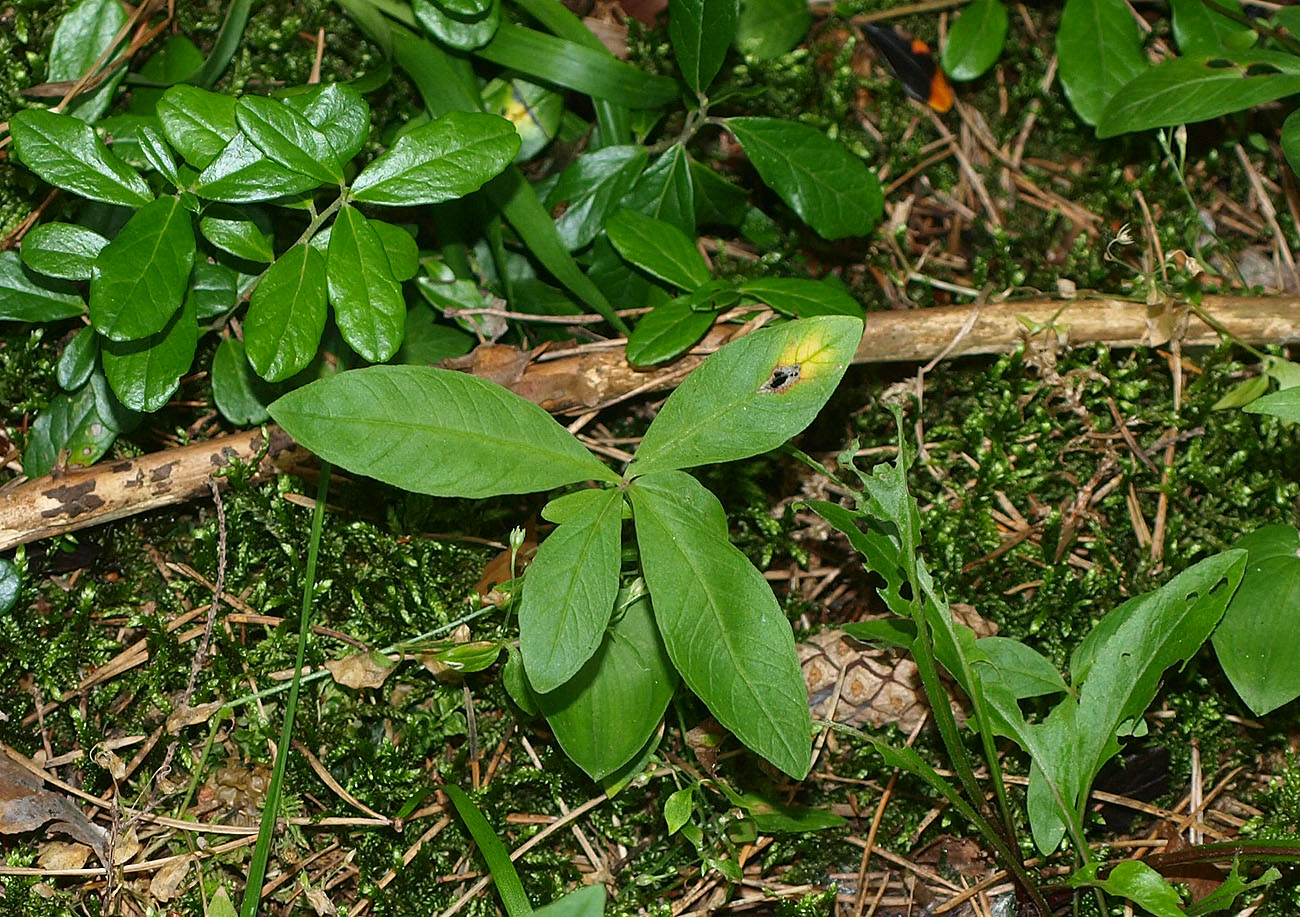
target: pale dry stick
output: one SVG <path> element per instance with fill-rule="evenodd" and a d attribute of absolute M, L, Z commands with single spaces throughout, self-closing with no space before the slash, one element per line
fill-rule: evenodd
<path fill-rule="evenodd" d="M 443 311 L 446 316 L 452 318 L 484 315 L 538 324 L 575 325 L 596 325 L 608 321 L 605 317 L 596 314 L 552 315 L 516 312 L 502 309 L 484 307 L 486 308 L 448 308 Z M 615 313 L 621 317 L 635 317 L 651 311 L 650 307 L 619 310 Z"/>
<path fill-rule="evenodd" d="M 831 697 L 831 701 L 825 717 L 828 721 L 834 721 L 842 695 L 842 689 L 850 667 L 846 665 L 842 667 Z M 810 761 L 809 772 L 815 767 L 829 735 L 830 729 L 822 729 L 814 743 L 813 752 Z"/>
<path fill-rule="evenodd" d="M 574 824 L 571 829 L 574 836 L 582 848 L 593 868 L 608 874 L 608 868 L 603 857 L 597 853 L 579 824 Z M 542 763 L 525 735 L 520 735 L 520 742 L 530 760 L 539 772 L 544 770 Z M 570 810 L 563 798 L 557 794 L 555 799 L 562 816 L 567 816 Z"/>
<path fill-rule="evenodd" d="M 1168 268 L 1159 235 L 1146 200 L 1140 189 L 1134 189 L 1134 195 L 1143 214 L 1144 225 L 1148 234 L 1148 238 L 1154 252 L 1154 260 L 1160 272 L 1162 281 L 1168 285 Z"/>
<path fill-rule="evenodd" d="M 245 847 L 252 846 L 256 843 L 257 837 L 255 833 L 194 853 L 179 854 L 150 861 L 122 865 L 114 868 L 125 874 L 152 872 L 179 861 L 190 861 L 210 858 Z M 74 869 L 52 869 L 37 867 L 20 867 L 0 865 L 0 875 L 40 877 L 60 877 L 91 878 L 104 877 L 108 871 L 107 867 L 86 867 Z"/>
<path fill-rule="evenodd" d="M 904 184 L 930 167 L 949 158 L 953 155 L 950 147 L 945 146 L 942 150 L 924 159 L 895 179 L 884 189 L 884 195 L 887 199 Z"/>
<path fill-rule="evenodd" d="M 565 428 L 570 434 L 577 435 L 580 430 L 584 428 L 597 416 L 599 412 L 594 410 L 590 410 L 582 414 L 574 421 Z"/>
<path fill-rule="evenodd" d="M 313 64 L 307 82 L 311 86 L 319 83 L 321 78 L 321 69 L 325 46 L 325 32 L 324 28 L 319 28 L 316 38 L 315 45 L 315 54 Z"/>
<path fill-rule="evenodd" d="M 952 133 L 936 112 L 925 105 L 924 110 L 929 117 L 936 130 L 949 141 L 961 172 L 966 175 L 979 199 L 987 217 L 994 227 L 1002 228 L 1003 224 L 1000 216 L 989 195 L 982 178 L 974 168 L 968 157 L 961 149 L 956 137 Z M 963 103 L 958 102 L 959 111 Z"/>
<path fill-rule="evenodd" d="M 1245 171 L 1258 205 L 1258 209 L 1272 232 L 1275 250 L 1290 272 L 1290 280 L 1294 281 L 1297 275 L 1296 262 L 1277 219 L 1276 210 L 1269 195 L 1262 185 L 1260 176 L 1239 142 L 1234 145 L 1236 154 Z M 1283 289 L 1288 288 L 1291 284 L 1284 283 L 1280 285 Z"/>
<path fill-rule="evenodd" d="M 581 817 L 607 800 L 606 796 L 602 793 L 576 808 L 544 828 L 510 854 L 510 859 L 514 861 L 555 832 Z M 465 904 L 483 891 L 493 878 L 489 875 L 481 878 L 443 913 L 438 917 L 453 917 Z"/>
<path fill-rule="evenodd" d="M 1202 765 L 1198 740 L 1194 737 L 1190 740 L 1191 754 L 1191 765 L 1189 779 L 1189 812 L 1195 812 L 1200 811 L 1203 805 L 1203 780 Z M 1188 839 L 1191 844 L 1196 845 L 1201 843 L 1202 839 L 1201 832 L 1194 826 L 1190 826 L 1188 830 Z"/>
<path fill-rule="evenodd" d="M 883 874 L 880 887 L 869 909 L 863 917 L 872 917 L 876 914 L 887 891 L 892 874 L 889 870 L 885 870 Z"/>
<path fill-rule="evenodd" d="M 291 743 L 293 748 L 303 755 L 312 770 L 323 783 L 342 800 L 371 817 L 392 824 L 392 819 L 387 818 L 362 802 L 346 790 L 329 772 L 318 759 L 301 741 L 294 739 Z"/>

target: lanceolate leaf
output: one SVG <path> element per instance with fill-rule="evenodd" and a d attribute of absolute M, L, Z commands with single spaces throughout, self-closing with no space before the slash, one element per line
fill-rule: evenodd
<path fill-rule="evenodd" d="M 688 86 L 697 93 L 704 93 L 720 69 L 736 31 L 739 12 L 737 0 L 669 0 L 669 20 L 670 38 L 681 73 Z"/>
<path fill-rule="evenodd" d="M 193 188 L 196 193 L 206 198 L 227 203 L 242 203 L 264 201 L 305 192 L 318 186 L 319 182 L 316 178 L 295 172 L 271 160 L 245 135 L 241 133 L 235 136 L 215 159 L 200 174 Z"/>
<path fill-rule="evenodd" d="M 552 692 L 574 676 L 599 648 L 612 612 L 619 579 L 622 494 L 615 488 L 579 491 L 572 497 L 581 497 L 581 505 L 572 511 L 541 545 L 528 569 L 519 612 L 520 648 L 529 681 L 538 693 Z"/>
<path fill-rule="evenodd" d="M 596 652 L 568 682 L 550 693 L 538 696 L 539 705 L 566 754 L 595 780 L 613 773 L 637 755 L 656 729 L 673 694 L 678 680 L 655 624 L 650 601 L 644 596 L 630 603 L 628 590 L 621 590 L 616 601 L 619 607 Z"/>
<path fill-rule="evenodd" d="M 236 106 L 236 117 L 241 128 L 253 143 L 275 162 L 296 173 L 312 177 L 322 184 L 343 182 L 342 167 L 334 150 L 324 135 L 313 127 L 302 114 L 283 102 L 265 97 L 249 95 L 240 99 Z"/>
<path fill-rule="evenodd" d="M 1077 113 L 1088 124 L 1097 126 L 1108 103 L 1120 94 L 1120 90 L 1148 66 L 1142 52 L 1138 28 L 1126 0 L 1067 0 L 1057 32 L 1057 47 L 1062 85 Z"/>
<path fill-rule="evenodd" d="M 674 225 L 684 233 L 693 234 L 695 229 L 695 192 L 690 169 L 690 158 L 681 144 L 675 144 L 666 151 L 641 175 L 632 189 L 623 199 L 622 206 Z"/>
<path fill-rule="evenodd" d="M 74 224 L 54 222 L 37 225 L 23 237 L 20 251 L 23 262 L 31 269 L 48 276 L 71 280 L 88 280 L 91 276 L 95 258 L 109 241 L 96 232 Z"/>
<path fill-rule="evenodd" d="M 727 123 L 762 179 L 810 226 L 827 240 L 867 234 L 883 214 L 883 196 L 876 177 L 842 145 L 814 128 L 782 119 L 748 117 L 727 119 Z"/>
<path fill-rule="evenodd" d="M 92 200 L 138 208 L 154 198 L 141 176 L 106 147 L 90 125 L 72 116 L 33 109 L 16 112 L 10 122 L 10 130 L 18 157 L 29 169 L 51 184 Z"/>
<path fill-rule="evenodd" d="M 944 70 L 955 80 L 973 80 L 980 76 L 995 63 L 1003 48 L 1008 27 L 1008 13 L 1002 0 L 975 0 L 962 10 L 950 31 L 942 56 Z"/>
<path fill-rule="evenodd" d="M 827 316 L 797 321 L 749 335 L 713 354 L 672 394 L 648 430 L 627 473 L 632 476 L 748 457 L 776 448 L 805 427 L 833 392 L 857 347 L 862 333 L 862 321 L 851 317 Z"/>
<path fill-rule="evenodd" d="M 1246 405 L 1243 409 L 1245 413 L 1272 415 L 1287 421 L 1300 422 L 1300 387 L 1294 387 L 1268 394 Z"/>
<path fill-rule="evenodd" d="M 93 69 L 104 53 L 111 50 L 118 33 L 126 21 L 126 14 L 118 0 L 83 0 L 62 16 L 53 36 L 48 57 L 47 81 L 51 82 L 76 81 Z M 112 74 L 95 88 L 78 96 L 65 111 L 69 114 L 89 123 L 96 122 L 108 107 L 125 72 L 125 66 L 119 65 Z"/>
<path fill-rule="evenodd" d="M 352 207 L 343 207 L 333 225 L 329 242 L 327 276 L 329 295 L 339 328 L 346 342 L 368 362 L 383 362 L 391 358 L 401 344 L 405 323 L 406 306 L 400 284 L 394 279 L 387 254 L 379 237 L 368 220 Z"/>
<path fill-rule="evenodd" d="M 326 265 L 324 258 L 309 245 L 298 244 L 284 254 L 270 267 L 253 292 L 244 326 L 244 341 L 249 362 L 261 377 L 271 382 L 283 381 L 306 367 L 316 354 L 327 317 Z"/>
<path fill-rule="evenodd" d="M 798 663 L 791 629 L 762 574 L 728 540 L 726 516 L 718 500 L 691 476 L 683 472 L 667 472 L 637 479 L 627 490 L 632 502 L 641 562 L 656 620 L 671 659 L 690 689 L 701 698 L 719 721 L 751 749 L 797 780 L 806 775 L 811 760 L 811 723 L 805 686 Z"/>
<path fill-rule="evenodd" d="M 556 228 L 566 247 L 572 251 L 586 246 L 596 237 L 613 207 L 630 189 L 645 165 L 648 154 L 639 145 L 610 146 L 582 155 L 564 170 L 547 196 L 547 205 L 552 207 L 563 206 L 565 211 L 556 219 Z"/>
<path fill-rule="evenodd" d="M 694 241 L 670 223 L 645 216 L 632 210 L 625 209 L 618 212 L 606 225 L 610 241 L 624 258 L 651 274 L 683 290 L 692 290 L 710 280 L 710 272 L 702 254 L 697 250 Z"/>
<path fill-rule="evenodd" d="M 832 279 L 816 280 L 800 278 L 767 277 L 743 282 L 739 288 L 741 292 L 782 312 L 801 318 L 807 318 L 820 315 L 847 315 L 861 318 L 864 314 L 864 308 L 844 287 Z"/>
<path fill-rule="evenodd" d="M 211 92 L 189 85 L 175 85 L 165 90 L 157 106 L 157 113 L 169 142 L 194 169 L 204 169 L 218 157 L 238 132 L 235 110 L 237 100 L 228 94 Z"/>
<path fill-rule="evenodd" d="M 476 190 L 510 164 L 519 147 L 519 136 L 509 121 L 494 115 L 454 111 L 399 138 L 392 148 L 369 165 L 352 184 L 352 196 L 356 201 L 403 206 L 436 203 L 465 195 Z"/>
<path fill-rule="evenodd" d="M 697 311 L 691 308 L 688 296 L 682 296 L 654 308 L 640 319 L 628 340 L 626 354 L 627 361 L 634 366 L 649 366 L 669 360 L 683 353 L 698 341 L 714 323 L 717 314 L 709 311 Z"/>
<path fill-rule="evenodd" d="M 483 497 L 543 490 L 592 479 L 616 483 L 620 477 L 598 460 L 540 407 L 489 381 L 461 373 L 425 367 L 381 366 L 342 373 L 285 395 L 271 406 L 272 417 L 296 439 L 321 457 L 351 471 L 366 474 L 407 490 L 439 496 Z"/>
<path fill-rule="evenodd" d="M 153 412 L 163 407 L 178 387 L 180 378 L 189 371 L 195 354 L 197 339 L 197 325 L 192 301 L 187 300 L 186 306 L 175 313 L 162 331 L 144 339 L 124 342 L 104 341 L 101 346 L 101 357 L 105 373 L 114 391 L 123 404 L 135 411 Z"/>
<path fill-rule="evenodd" d="M 39 285 L 24 267 L 17 252 L 0 251 L 0 321 L 47 322 L 79 315 L 85 311 L 85 305 L 71 284 L 62 283 L 49 286 Z"/>
<path fill-rule="evenodd" d="M 182 304 L 195 255 L 195 242 L 189 214 L 177 197 L 166 196 L 147 204 L 131 217 L 114 240 L 102 249 L 96 260 L 90 286 L 89 315 L 97 331 L 113 341 L 138 340 L 160 332 Z"/>
<path fill-rule="evenodd" d="M 1177 58 L 1146 70 L 1126 85 L 1105 107 L 1096 123 L 1098 137 L 1108 137 L 1127 132 L 1202 121 L 1300 93 L 1300 73 L 1255 72 L 1249 59 L 1236 62 L 1217 57 Z"/>

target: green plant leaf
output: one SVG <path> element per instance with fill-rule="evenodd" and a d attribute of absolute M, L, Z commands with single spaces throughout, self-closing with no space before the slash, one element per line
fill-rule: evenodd
<path fill-rule="evenodd" d="M 255 375 L 248 362 L 243 342 L 230 336 L 222 339 L 212 359 L 211 378 L 213 399 L 218 409 L 229 422 L 241 426 L 252 426 L 264 423 L 270 418 L 267 406 L 277 394 L 274 388 Z"/>
<path fill-rule="evenodd" d="M 476 52 L 477 56 L 548 84 L 578 91 L 597 99 L 603 99 L 633 108 L 657 108 L 675 100 L 679 94 L 678 84 L 672 79 L 647 73 L 600 50 L 510 23 L 502 20 L 492 41 Z"/>
<path fill-rule="evenodd" d="M 798 663 L 791 629 L 762 574 L 729 542 L 726 515 L 719 501 L 694 478 L 681 471 L 668 471 L 635 479 L 627 488 L 632 504 L 643 573 L 650 592 L 655 618 L 672 661 L 684 680 L 721 723 L 751 749 L 797 780 L 805 776 L 811 763 L 811 725 L 806 688 Z"/>
<path fill-rule="evenodd" d="M 316 178 L 295 172 L 271 160 L 244 133 L 238 133 L 222 151 L 199 175 L 192 190 L 200 196 L 225 203 L 246 203 L 272 200 L 302 193 L 316 188 L 319 183 Z"/>
<path fill-rule="evenodd" d="M 74 82 L 93 69 L 103 54 L 112 49 L 118 32 L 128 19 L 119 0 L 82 0 L 66 12 L 59 21 L 50 44 L 46 77 L 49 82 Z M 81 94 L 65 109 L 65 113 L 88 123 L 96 122 L 107 109 L 125 73 L 125 65 L 119 64 L 112 73 L 95 88 Z"/>
<path fill-rule="evenodd" d="M 499 0 L 486 4 L 477 15 L 457 15 L 436 0 L 412 0 L 412 9 L 416 19 L 428 33 L 446 45 L 459 51 L 472 51 L 483 47 L 494 37 L 501 22 Z"/>
<path fill-rule="evenodd" d="M 236 103 L 236 119 L 243 133 L 270 159 L 293 172 L 313 178 L 320 184 L 343 183 L 343 171 L 337 155 L 324 134 L 314 128 L 303 115 L 282 101 L 261 96 L 245 95 Z"/>
<path fill-rule="evenodd" d="M 0 321 L 48 322 L 83 314 L 86 305 L 70 284 L 59 282 L 44 285 L 31 276 L 20 260 L 19 252 L 0 251 Z"/>
<path fill-rule="evenodd" d="M 648 158 L 644 147 L 631 145 L 605 147 L 580 156 L 563 171 L 546 196 L 545 205 L 551 208 L 564 207 L 563 213 L 555 220 L 556 229 L 566 248 L 572 251 L 585 247 L 593 241 L 618 201 L 626 195 L 644 169 Z"/>
<path fill-rule="evenodd" d="M 1300 696 L 1300 668 L 1292 664 L 1300 655 L 1300 631 L 1294 626 L 1290 611 L 1300 606 L 1300 533 L 1290 525 L 1269 525 L 1246 535 L 1233 544 L 1233 548 L 1248 551 L 1248 558 L 1244 576 L 1213 636 L 1212 642 L 1220 664 L 1240 696 L 1257 716 L 1262 716 Z"/>
<path fill-rule="evenodd" d="M 564 752 L 590 776 L 598 780 L 615 772 L 638 755 L 655 731 L 677 686 L 677 679 L 645 595 L 633 599 L 628 589 L 621 589 L 616 599 L 617 610 L 596 651 L 570 680 L 552 692 L 537 695 L 539 704 Z"/>
<path fill-rule="evenodd" d="M 681 788 L 672 793 L 666 801 L 663 808 L 663 812 L 669 835 L 676 834 L 689 820 L 694 811 L 694 785 Z"/>
<path fill-rule="evenodd" d="M 726 124 L 734 134 L 765 184 L 775 190 L 800 218 L 822 236 L 829 240 L 865 235 L 883 215 L 883 195 L 875 175 L 843 145 L 810 126 L 773 118 L 744 117 L 727 119 Z"/>
<path fill-rule="evenodd" d="M 739 9 L 737 0 L 669 0 L 669 35 L 680 72 L 687 85 L 698 94 L 704 94 L 720 69 L 737 28 Z"/>
<path fill-rule="evenodd" d="M 838 282 L 829 278 L 821 280 L 798 278 L 767 277 L 746 281 L 739 286 L 740 292 L 770 306 L 778 311 L 800 318 L 807 318 L 822 315 L 844 315 L 862 318 L 865 313 L 861 304 Z"/>
<path fill-rule="evenodd" d="M 270 264 L 274 259 L 274 228 L 268 214 L 263 208 L 250 205 L 241 207 L 217 205 L 207 209 L 199 221 L 199 232 L 214 246 L 235 256 L 257 263 Z"/>
<path fill-rule="evenodd" d="M 284 381 L 306 367 L 316 355 L 327 318 L 327 287 L 325 259 L 307 244 L 298 244 L 280 257 L 267 271 L 252 294 L 244 325 L 244 341 L 248 360 L 260 376 L 270 382 Z"/>
<path fill-rule="evenodd" d="M 1211 409 L 1216 411 L 1244 407 L 1268 392 L 1270 385 L 1269 377 L 1265 375 L 1257 375 L 1237 384 L 1230 389 L 1212 405 Z"/>
<path fill-rule="evenodd" d="M 202 171 L 218 158 L 239 132 L 236 116 L 236 100 L 233 96 L 186 85 L 175 85 L 164 91 L 157 105 L 156 111 L 168 141 L 191 166 Z"/>
<path fill-rule="evenodd" d="M 841 827 L 847 824 L 847 819 L 824 809 L 791 805 L 771 801 L 756 793 L 735 793 L 719 783 L 730 800 L 751 818 L 757 830 L 765 834 L 781 834 L 804 833 Z"/>
<path fill-rule="evenodd" d="M 74 224 L 52 222 L 36 225 L 23 237 L 20 252 L 23 263 L 30 269 L 47 276 L 70 280 L 88 280 L 91 276 L 95 258 L 108 241 L 96 232 Z"/>
<path fill-rule="evenodd" d="M 735 39 L 736 48 L 745 56 L 760 61 L 772 60 L 794 49 L 808 32 L 813 19 L 805 0 L 741 0 Z"/>
<path fill-rule="evenodd" d="M 465 374 L 425 367 L 383 366 L 347 372 L 291 392 L 271 405 L 271 416 L 298 441 L 324 459 L 356 473 L 365 474 L 407 490 L 439 496 L 481 497 L 544 490 L 592 479 L 616 484 L 621 478 L 597 459 L 540 407 L 491 382 Z"/>
<path fill-rule="evenodd" d="M 1258 63 L 1248 58 L 1235 61 L 1217 57 L 1179 57 L 1148 69 L 1124 86 L 1123 91 L 1110 100 L 1096 123 L 1099 139 L 1128 132 L 1202 121 L 1300 93 L 1300 73 L 1283 73 L 1270 69 L 1257 73 Z"/>
<path fill-rule="evenodd" d="M 139 340 L 162 331 L 183 302 L 195 256 L 195 242 L 189 214 L 177 197 L 164 196 L 140 208 L 127 222 L 116 237 L 103 248 L 96 259 L 90 285 L 89 311 L 92 322 L 98 332 L 113 341 Z"/>
<path fill-rule="evenodd" d="M 94 372 L 88 382 L 76 392 L 56 395 L 33 422 L 22 458 L 24 473 L 30 478 L 40 477 L 50 472 L 62 454 L 66 454 L 66 464 L 71 467 L 85 467 L 91 465 L 105 454 L 120 433 L 131 424 L 135 416 L 116 401 L 102 372 Z"/>
<path fill-rule="evenodd" d="M 21 593 L 22 578 L 18 568 L 12 561 L 7 559 L 0 559 L 0 614 L 7 615 L 16 605 Z"/>
<path fill-rule="evenodd" d="M 1008 26 L 1008 13 L 1002 0 L 975 0 L 961 10 L 951 28 L 942 55 L 943 68 L 949 76 L 958 81 L 974 80 L 983 74 L 996 62 L 1004 47 Z"/>
<path fill-rule="evenodd" d="M 1253 45 L 1254 34 L 1240 24 L 1230 19 L 1199 0 L 1170 0 L 1173 34 L 1181 55 L 1211 54 L 1228 50 L 1233 39 L 1244 32 L 1251 35 Z M 1240 6 L 1237 0 L 1219 0 L 1221 5 L 1240 13 Z"/>
<path fill-rule="evenodd" d="M 580 498 L 582 506 L 572 513 L 543 541 L 527 571 L 519 611 L 520 648 L 530 683 L 539 694 L 555 690 L 576 674 L 598 649 L 611 616 L 618 587 L 623 500 L 620 491 L 612 489 L 578 491 L 570 497 Z"/>
<path fill-rule="evenodd" d="M 476 843 L 493 879 L 508 917 L 526 917 L 533 912 L 508 852 L 479 810 L 465 792 L 455 785 L 447 784 L 443 788 Z"/>
<path fill-rule="evenodd" d="M 339 163 L 346 165 L 359 153 L 370 134 L 370 108 L 359 91 L 348 83 L 332 83 L 322 88 L 313 88 L 307 92 L 286 97 L 285 104 L 304 116 L 309 124 L 325 136 Z"/>
<path fill-rule="evenodd" d="M 353 207 L 345 206 L 339 213 L 333 225 L 328 247 L 327 272 L 329 300 L 334 309 L 337 323 L 344 340 L 368 362 L 383 362 L 391 358 L 400 346 L 405 325 L 406 307 L 401 286 L 393 277 L 388 257 L 380 239 L 364 216 Z"/>
<path fill-rule="evenodd" d="M 1177 892 L 1155 869 L 1138 860 L 1127 860 L 1116 865 L 1103 880 L 1099 878 L 1100 863 L 1090 863 L 1082 867 L 1068 878 L 1067 883 L 1071 888 L 1096 887 L 1105 892 L 1131 900 L 1156 917 L 1187 917 L 1181 906 L 1181 900 Z"/>
<path fill-rule="evenodd" d="M 401 206 L 436 203 L 470 194 L 509 165 L 519 147 L 519 137 L 511 123 L 494 115 L 453 111 L 400 137 L 390 149 L 375 160 L 357 177 L 352 186 L 352 198 L 358 201 Z"/>
<path fill-rule="evenodd" d="M 181 176 L 170 148 L 160 134 L 153 126 L 146 124 L 140 126 L 135 135 L 142 157 L 147 164 L 161 175 L 179 191 L 185 190 L 185 182 Z"/>
<path fill-rule="evenodd" d="M 629 338 L 626 348 L 626 360 L 634 366 L 649 366 L 670 360 L 684 352 L 697 342 L 712 326 L 717 316 L 714 312 L 693 310 L 688 297 L 682 296 L 655 307 L 640 319 Z"/>
<path fill-rule="evenodd" d="M 10 131 L 18 158 L 33 172 L 48 183 L 92 200 L 132 207 L 148 204 L 154 198 L 142 177 L 105 146 L 90 125 L 72 116 L 34 109 L 16 112 L 10 122 Z"/>
<path fill-rule="evenodd" d="M 430 307 L 422 303 L 416 303 L 407 310 L 403 342 L 392 362 L 411 364 L 435 364 L 444 359 L 463 355 L 471 350 L 475 342 L 474 338 L 460 329 L 437 323 L 435 314 Z"/>
<path fill-rule="evenodd" d="M 1242 408 L 1245 413 L 1263 414 L 1274 416 L 1290 422 L 1300 422 L 1300 388 L 1288 388 L 1261 397 Z"/>
<path fill-rule="evenodd" d="M 191 81 L 204 66 L 204 55 L 189 38 L 180 34 L 174 34 L 167 37 L 160 48 L 147 59 L 139 71 L 139 78 L 156 85 L 134 87 L 129 100 L 129 110 L 135 114 L 152 115 L 156 113 L 157 105 L 166 87 Z"/>
<path fill-rule="evenodd" d="M 56 378 L 61 388 L 67 391 L 73 391 L 82 387 L 90 378 L 99 360 L 99 336 L 90 328 L 82 328 L 75 333 L 64 348 L 56 366 Z"/>
<path fill-rule="evenodd" d="M 690 168 L 690 158 L 682 144 L 674 144 L 657 159 L 638 179 L 632 189 L 622 200 L 622 206 L 674 225 L 685 234 L 695 234 L 695 197 Z"/>
<path fill-rule="evenodd" d="M 205 322 L 234 310 L 239 301 L 239 275 L 231 268 L 199 258 L 194 266 L 186 299 L 194 301 L 196 316 L 199 322 Z"/>
<path fill-rule="evenodd" d="M 736 228 L 743 222 L 748 204 L 745 190 L 725 179 L 710 167 L 691 159 L 689 170 L 695 209 L 695 225 L 714 225 Z"/>
<path fill-rule="evenodd" d="M 606 894 L 604 884 L 598 884 L 580 887 L 545 906 L 537 909 L 532 913 L 538 917 L 601 917 L 604 913 Z"/>
<path fill-rule="evenodd" d="M 646 433 L 627 474 L 631 476 L 744 458 L 774 449 L 807 426 L 837 386 L 862 337 L 862 322 L 848 316 L 827 316 L 787 323 L 777 328 L 765 329 L 732 342 L 703 362 L 670 397 Z"/>
<path fill-rule="evenodd" d="M 153 412 L 163 407 L 178 387 L 180 378 L 188 372 L 193 362 L 197 343 L 197 325 L 192 300 L 187 299 L 185 306 L 176 311 L 162 331 L 143 339 L 118 342 L 106 339 L 101 344 L 101 359 L 107 379 L 121 402 L 130 409 L 142 412 Z"/>
<path fill-rule="evenodd" d="M 1089 125 L 1099 125 L 1108 104 L 1116 97 L 1125 98 L 1119 91 L 1149 67 L 1141 49 L 1141 41 L 1133 15 L 1125 0 L 1067 0 L 1058 26 L 1056 43 L 1060 67 L 1060 78 L 1067 96 L 1082 120 Z"/>
<path fill-rule="evenodd" d="M 690 291 L 708 282 L 711 278 L 708 266 L 693 240 L 670 223 L 646 216 L 633 210 L 623 209 L 608 220 L 607 229 L 610 241 L 625 259 L 658 278 L 683 290 Z"/>
<path fill-rule="evenodd" d="M 979 639 L 975 644 L 979 653 L 974 662 L 975 668 L 981 671 L 983 680 L 1000 679 L 1017 700 L 1066 692 L 1068 688 L 1059 671 L 1043 656 L 1025 644 L 1013 639 L 993 636 Z"/>
<path fill-rule="evenodd" d="M 515 163 L 523 163 L 532 159 L 556 137 L 564 111 L 564 98 L 560 94 L 540 85 L 517 78 L 495 78 L 482 88 L 481 95 L 486 111 L 505 118 L 514 125 L 521 138 L 521 147 L 514 159 Z"/>
<path fill-rule="evenodd" d="M 386 255 L 394 279 L 400 283 L 413 278 L 418 274 L 420 253 L 414 237 L 403 228 L 381 220 L 370 220 L 369 224 L 378 237 Z"/>

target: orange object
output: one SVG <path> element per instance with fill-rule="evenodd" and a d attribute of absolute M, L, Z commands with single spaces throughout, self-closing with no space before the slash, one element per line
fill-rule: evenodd
<path fill-rule="evenodd" d="M 945 113 L 953 107 L 955 96 L 951 85 L 937 64 L 929 45 L 921 39 L 905 35 L 892 28 L 868 24 L 865 28 L 868 39 L 880 54 L 889 70 L 900 82 L 909 96 L 926 103 L 937 112 Z"/>

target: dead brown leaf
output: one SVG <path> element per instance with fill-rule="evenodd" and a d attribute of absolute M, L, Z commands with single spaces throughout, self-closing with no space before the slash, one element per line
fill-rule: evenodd
<path fill-rule="evenodd" d="M 396 663 L 378 651 L 351 654 L 339 660 L 326 661 L 325 665 L 337 683 L 353 689 L 380 687 L 396 667 Z"/>
<path fill-rule="evenodd" d="M 63 795 L 49 790 L 39 778 L 10 758 L 4 751 L 0 751 L 0 833 L 9 834 L 24 833 L 37 830 L 49 824 L 47 831 L 65 834 L 90 847 L 102 862 L 106 861 L 105 848 L 107 833 L 88 819 L 76 805 Z"/>

